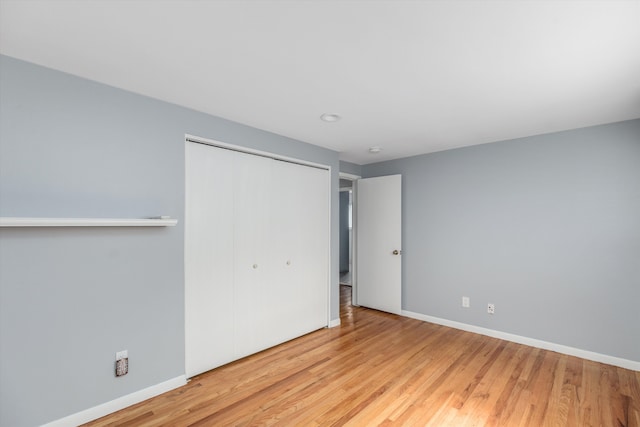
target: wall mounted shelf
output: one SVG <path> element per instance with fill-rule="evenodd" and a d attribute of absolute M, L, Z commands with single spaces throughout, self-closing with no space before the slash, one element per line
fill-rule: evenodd
<path fill-rule="evenodd" d="M 0 227 L 150 227 L 157 226 L 155 227 L 175 226 L 177 223 L 177 219 L 161 217 L 155 218 L 144 218 L 140 219 L 136 218 L 38 218 L 16 217 L 0 217 Z"/>

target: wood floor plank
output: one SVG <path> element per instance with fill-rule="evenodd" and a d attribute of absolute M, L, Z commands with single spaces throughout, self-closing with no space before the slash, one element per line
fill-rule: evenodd
<path fill-rule="evenodd" d="M 567 426 L 640 427 L 640 373 L 480 335 L 350 305 L 350 289 L 344 286 L 341 290 L 341 326 L 317 331 L 294 340 L 194 377 L 187 385 L 92 422 L 88 426 L 342 426 L 527 426 Z"/>

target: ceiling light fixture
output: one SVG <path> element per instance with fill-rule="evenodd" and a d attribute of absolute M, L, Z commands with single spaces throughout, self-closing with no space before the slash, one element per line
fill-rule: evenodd
<path fill-rule="evenodd" d="M 341 118 L 341 116 L 334 114 L 325 113 L 320 116 L 321 120 L 325 121 L 326 122 L 336 122 L 340 120 Z"/>
<path fill-rule="evenodd" d="M 379 147 L 373 147 L 369 148 L 369 153 L 372 154 L 377 154 L 381 152 L 383 150 Z"/>

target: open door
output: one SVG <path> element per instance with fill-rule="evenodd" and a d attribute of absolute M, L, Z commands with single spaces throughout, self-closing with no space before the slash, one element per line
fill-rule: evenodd
<path fill-rule="evenodd" d="M 357 250 L 356 261 L 358 276 L 357 305 L 397 314 L 401 314 L 401 174 L 356 180 L 357 189 L 356 194 Z"/>

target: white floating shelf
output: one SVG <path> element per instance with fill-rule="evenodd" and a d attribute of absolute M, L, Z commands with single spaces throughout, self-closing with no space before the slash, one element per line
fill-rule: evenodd
<path fill-rule="evenodd" d="M 159 227 L 170 226 L 175 226 L 177 223 L 177 219 L 165 218 L 145 218 L 141 219 L 131 218 L 37 218 L 15 217 L 0 217 L 0 227 L 150 227 L 155 226 Z"/>

